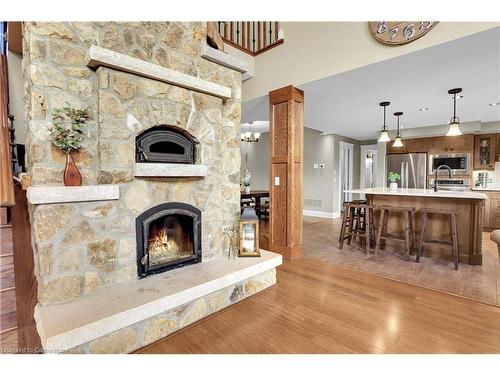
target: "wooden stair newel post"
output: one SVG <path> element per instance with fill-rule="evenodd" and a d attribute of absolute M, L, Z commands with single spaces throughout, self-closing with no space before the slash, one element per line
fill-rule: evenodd
<path fill-rule="evenodd" d="M 292 86 L 287 86 L 269 93 L 270 103 L 270 209 L 270 250 L 281 254 L 287 259 L 293 259 L 302 256 L 302 225 L 303 203 L 303 102 L 304 96 L 302 91 Z"/>

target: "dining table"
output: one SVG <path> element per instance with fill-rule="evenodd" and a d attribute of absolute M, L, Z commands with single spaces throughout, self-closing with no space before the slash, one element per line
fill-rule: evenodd
<path fill-rule="evenodd" d="M 253 198 L 255 202 L 255 208 L 257 212 L 258 212 L 261 205 L 261 199 L 264 198 L 269 198 L 269 190 L 252 190 L 249 192 L 241 192 L 241 200 L 246 199 L 251 199 Z"/>

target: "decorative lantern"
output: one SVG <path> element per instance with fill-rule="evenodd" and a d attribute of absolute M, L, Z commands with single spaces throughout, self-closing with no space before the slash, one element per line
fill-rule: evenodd
<path fill-rule="evenodd" d="M 240 242 L 239 257 L 260 257 L 259 238 L 259 220 L 255 212 L 255 209 L 251 207 L 246 207 L 241 215 L 240 222 Z"/>

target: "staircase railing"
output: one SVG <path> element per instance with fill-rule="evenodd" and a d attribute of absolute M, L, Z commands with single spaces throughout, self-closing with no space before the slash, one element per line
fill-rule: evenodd
<path fill-rule="evenodd" d="M 226 43 L 253 56 L 260 54 L 283 43 L 284 41 L 281 35 L 279 22 L 275 22 L 261 21 L 257 22 L 241 21 L 220 21 L 217 23 L 219 33 L 224 41 Z"/>

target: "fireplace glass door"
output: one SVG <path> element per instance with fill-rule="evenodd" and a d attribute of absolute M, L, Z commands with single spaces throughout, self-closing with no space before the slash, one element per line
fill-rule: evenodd
<path fill-rule="evenodd" d="M 137 231 L 137 256 L 138 276 L 142 277 L 201 261 L 201 212 L 193 206 L 181 203 L 167 203 L 152 208 L 142 214 L 136 219 Z"/>

